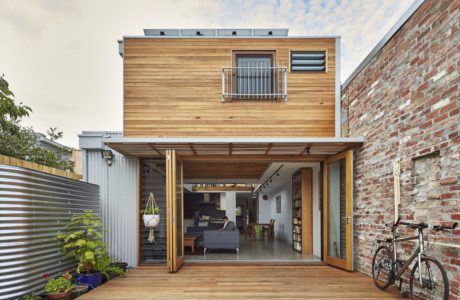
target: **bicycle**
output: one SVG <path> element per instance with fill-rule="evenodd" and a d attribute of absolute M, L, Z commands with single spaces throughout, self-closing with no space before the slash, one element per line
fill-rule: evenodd
<path fill-rule="evenodd" d="M 423 230 L 427 229 L 437 231 L 449 231 L 456 228 L 457 223 L 447 227 L 445 226 L 422 223 L 417 224 L 402 222 L 399 219 L 391 228 L 392 234 L 392 238 L 381 240 L 377 239 L 376 242 L 380 245 L 375 252 L 372 264 L 372 273 L 375 285 L 380 289 L 384 290 L 400 279 L 399 290 L 401 290 L 403 272 L 407 270 L 412 262 L 416 260 L 410 275 L 409 286 L 409 295 L 411 299 L 416 299 L 416 293 L 420 293 L 429 299 L 449 299 L 449 284 L 446 272 L 440 262 L 434 258 L 427 255 L 424 246 L 424 237 Z M 396 244 L 411 240 L 418 240 L 419 245 L 410 258 L 406 261 L 398 260 L 398 256 Z M 412 229 L 417 229 L 419 233 L 415 236 L 400 238 L 397 235 L 397 228 L 401 225 L 405 225 Z M 379 244 L 385 243 L 384 246 Z"/>

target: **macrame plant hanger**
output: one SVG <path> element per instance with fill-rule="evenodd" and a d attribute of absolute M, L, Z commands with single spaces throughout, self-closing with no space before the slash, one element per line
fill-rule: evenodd
<path fill-rule="evenodd" d="M 144 212 L 144 221 L 145 219 L 146 213 L 149 207 L 152 207 L 152 212 L 154 212 L 155 207 L 157 207 L 155 199 L 153 193 L 150 193 Z M 154 234 L 154 230 L 155 226 L 149 226 L 149 231 L 148 242 L 153 243 L 155 239 Z M 155 218 L 155 214 L 154 214 L 150 216 L 152 219 Z M 151 221 L 150 219 L 149 221 Z"/>

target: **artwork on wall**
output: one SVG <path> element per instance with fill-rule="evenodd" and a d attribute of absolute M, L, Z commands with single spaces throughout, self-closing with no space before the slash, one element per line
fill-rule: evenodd
<path fill-rule="evenodd" d="M 281 213 L 281 195 L 277 195 L 279 196 L 276 196 L 276 211 L 277 213 Z"/>

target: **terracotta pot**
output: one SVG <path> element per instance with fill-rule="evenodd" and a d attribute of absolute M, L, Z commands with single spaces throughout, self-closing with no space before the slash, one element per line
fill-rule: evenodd
<path fill-rule="evenodd" d="M 71 291 L 67 291 L 67 292 L 52 294 L 48 294 L 48 299 L 57 300 L 69 300 L 71 295 Z"/>

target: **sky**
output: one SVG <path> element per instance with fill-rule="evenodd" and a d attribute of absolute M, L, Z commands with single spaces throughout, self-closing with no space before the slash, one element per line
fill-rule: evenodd
<path fill-rule="evenodd" d="M 118 54 L 117 40 L 126 35 L 143 35 L 143 28 L 289 28 L 289 36 L 304 35 L 310 36 L 335 35 L 341 36 L 342 55 L 341 60 L 341 82 L 345 80 L 410 6 L 414 0 L 243 0 L 239 1 L 199 0 L 173 0 L 165 1 L 131 0 L 127 1 L 111 0 L 0 0 L 0 74 L 4 74 L 18 101 L 32 107 L 33 111 L 30 118 L 24 120 L 23 124 L 45 133 L 49 127 L 58 127 L 65 135 L 59 142 L 78 148 L 78 134 L 85 130 L 122 130 L 122 60 Z"/>

